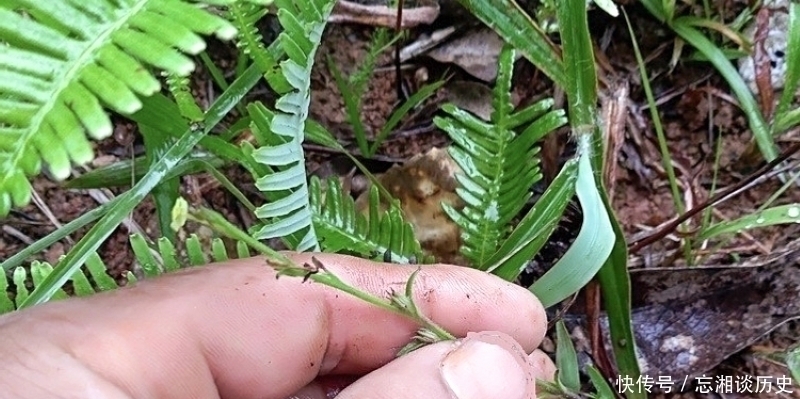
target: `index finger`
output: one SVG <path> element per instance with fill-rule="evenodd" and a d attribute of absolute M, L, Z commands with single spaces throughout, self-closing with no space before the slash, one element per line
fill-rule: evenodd
<path fill-rule="evenodd" d="M 399 349 L 413 337 L 418 327 L 407 318 L 385 311 L 337 290 L 297 278 L 277 278 L 261 257 L 231 262 L 227 265 L 195 268 L 104 295 L 106 300 L 77 300 L 55 303 L 37 309 L 40 321 L 45 320 L 59 332 L 57 339 L 67 350 L 135 397 L 203 397 L 213 390 L 223 397 L 259 398 L 288 396 L 321 374 L 364 374 L 391 361 Z M 423 313 L 456 336 L 463 336 L 470 331 L 499 331 L 511 335 L 529 352 L 538 346 L 546 328 L 544 309 L 527 290 L 481 272 L 456 266 L 435 265 L 422 267 L 414 287 L 415 301 Z M 380 296 L 403 289 L 415 267 L 380 264 L 355 258 L 333 255 L 314 255 L 332 272 L 351 285 Z M 294 255 L 294 259 L 300 264 L 310 261 L 310 255 Z M 64 315 L 69 315 L 69 321 L 60 327 L 51 324 L 64 320 Z M 81 339 L 88 332 L 98 339 Z"/>

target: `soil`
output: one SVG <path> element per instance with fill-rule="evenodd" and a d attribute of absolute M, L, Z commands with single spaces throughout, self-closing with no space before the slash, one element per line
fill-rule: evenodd
<path fill-rule="evenodd" d="M 640 9 L 632 5 L 629 9 L 647 65 L 683 200 L 690 209 L 724 188 L 737 183 L 764 164 L 754 147 L 747 122 L 725 82 L 708 63 L 685 61 L 691 50 L 685 45 L 682 60 L 671 67 L 673 36 Z M 662 163 L 653 125 L 624 21 L 612 19 L 595 10 L 591 16 L 594 38 L 606 38 L 598 46 L 598 57 L 606 61 L 600 71 L 602 93 L 608 97 L 615 82 L 627 82 L 630 88 L 625 140 L 617 157 L 613 206 L 630 242 L 649 233 L 678 215 Z M 329 26 L 317 58 L 318 66 L 313 73 L 311 117 L 329 129 L 351 151 L 358 153 L 341 96 L 331 72 L 325 67 L 327 56 L 348 75 L 364 56 L 373 27 L 335 24 Z M 66 189 L 43 174 L 32 182 L 37 201 L 15 211 L 2 222 L 0 233 L 0 260 L 4 260 L 61 226 L 99 205 L 87 190 Z M 446 75 L 451 81 L 484 84 L 452 65 L 439 64 L 423 58 L 408 63 L 401 83 L 397 82 L 393 68 L 380 68 L 369 81 L 361 116 L 370 134 L 378 131 L 398 103 L 398 83 L 414 89 L 420 84 Z M 381 146 L 369 166 L 378 174 L 393 164 L 449 143 L 447 136 L 430 124 L 437 105 L 446 99 L 441 91 L 419 112 L 413 113 Z M 765 360 L 762 354 L 781 351 L 798 342 L 797 326 L 787 322 L 719 366 L 714 372 L 730 375 L 731 369 L 756 375 L 788 374 L 787 370 Z M 711 253 L 733 268 L 741 259 L 769 253 L 790 243 L 800 232 L 800 224 L 754 230 L 733 237 L 720 247 L 709 247 L 697 253 Z M 195 203 L 205 203 L 244 227 L 255 223 L 238 201 L 206 174 L 182 177 L 182 192 Z M 88 169 L 141 155 L 141 139 L 132 124 L 118 117 L 115 136 L 94 144 L 98 159 Z M 776 178 L 772 178 L 714 207 L 714 220 L 732 219 L 755 211 L 783 184 Z M 516 62 L 514 93 L 523 105 L 545 96 L 560 97 L 550 82 L 525 61 Z M 133 269 L 133 255 L 128 243 L 129 227 L 119 227 L 99 251 L 111 274 L 122 282 L 125 271 Z M 679 248 L 677 232 L 649 246 L 631 258 L 631 267 L 643 268 L 688 267 L 682 256 L 662 256 Z M 544 270 L 561 256 L 576 233 L 580 222 L 579 207 L 574 208 L 535 262 Z M 336 166 L 341 156 L 308 144 L 309 172 L 345 175 L 349 170 Z M 147 200 L 132 214 L 132 221 L 149 237 L 159 236 L 152 200 Z M 55 263 L 87 230 L 83 229 L 31 258 Z M 248 174 L 232 166 L 224 170 L 254 202 L 262 201 Z M 230 47 L 212 45 L 212 57 L 232 69 Z M 566 130 L 561 132 L 555 164 L 566 159 L 571 150 Z M 198 96 L 212 98 L 206 74 L 200 72 L 195 83 Z M 800 192 L 793 186 L 773 204 L 800 202 Z M 782 150 L 798 140 L 797 129 L 776 138 Z M 717 1 L 729 19 L 744 6 L 735 2 Z M 412 39 L 430 29 L 416 27 L 411 33 Z M 274 98 L 263 89 L 258 92 L 265 102 Z M 126 187 L 108 189 L 107 196 L 121 193 Z M 391 66 L 391 55 L 387 52 L 379 61 Z M 720 146 L 716 181 L 714 169 L 718 142 Z M 690 226 L 697 226 L 701 219 L 693 218 Z M 694 260 L 701 263 L 706 259 L 699 257 Z"/>

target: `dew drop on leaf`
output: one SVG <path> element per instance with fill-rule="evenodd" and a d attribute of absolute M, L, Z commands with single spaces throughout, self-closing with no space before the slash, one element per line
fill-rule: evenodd
<path fill-rule="evenodd" d="M 485 211 L 484 216 L 484 217 L 488 219 L 488 220 L 495 221 L 499 220 L 500 214 L 499 216 L 499 211 L 497 201 L 491 201 L 488 205 Z"/>

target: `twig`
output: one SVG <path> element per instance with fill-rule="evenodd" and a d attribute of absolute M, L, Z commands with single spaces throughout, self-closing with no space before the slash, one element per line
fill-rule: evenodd
<path fill-rule="evenodd" d="M 5 233 L 11 236 L 16 238 L 22 242 L 27 245 L 32 245 L 35 241 L 20 231 L 10 225 L 4 224 L 1 230 Z"/>
<path fill-rule="evenodd" d="M 403 98 L 402 79 L 402 72 L 400 55 L 401 51 L 401 40 L 397 40 L 394 46 L 394 55 L 395 71 L 397 86 L 397 100 L 401 102 Z M 402 31 L 403 12 L 404 0 L 399 0 L 397 5 L 395 30 L 396 34 L 400 35 Z"/>
<path fill-rule="evenodd" d="M 674 220 L 664 225 L 654 233 L 629 244 L 629 252 L 632 254 L 636 253 L 643 248 L 657 241 L 675 230 L 680 224 L 689 219 L 710 206 L 714 206 L 725 200 L 742 192 L 751 184 L 770 172 L 774 168 L 788 159 L 792 155 L 800 150 L 800 143 L 794 143 L 790 148 L 785 151 L 779 156 L 743 180 L 727 189 L 717 194 L 695 207 L 687 211 Z"/>

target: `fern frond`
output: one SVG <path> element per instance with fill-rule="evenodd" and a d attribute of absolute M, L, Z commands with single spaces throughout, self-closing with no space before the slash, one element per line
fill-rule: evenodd
<path fill-rule="evenodd" d="M 190 82 L 189 77 L 172 74 L 167 74 L 166 79 L 167 86 L 177 105 L 181 115 L 190 122 L 197 123 L 201 122 L 204 118 L 204 113 L 191 91 Z"/>
<path fill-rule="evenodd" d="M 13 290 L 10 285 L 5 272 L 0 275 L 0 293 L 0 314 L 16 310 L 18 305 L 24 302 L 30 293 L 29 284 L 35 289 L 53 270 L 53 266 L 46 262 L 33 261 L 30 265 L 29 270 L 21 266 L 15 268 L 12 274 Z M 98 292 L 117 288 L 117 284 L 106 272 L 106 268 L 99 256 L 95 254 L 87 259 L 85 267 L 86 275 L 81 271 L 70 278 L 75 296 L 86 296 Z M 69 295 L 62 289 L 53 295 L 52 299 L 60 299 L 65 298 Z M 8 292 L 15 292 L 13 300 L 8 296 Z M 93 280 L 94 285 L 88 280 L 87 275 Z M 135 279 L 131 273 L 128 277 Z"/>
<path fill-rule="evenodd" d="M 251 132 L 265 144 L 256 150 L 248 151 L 256 162 L 267 166 L 267 173 L 257 178 L 256 187 L 263 191 L 270 202 L 256 209 L 254 214 L 266 223 L 253 236 L 258 239 L 283 238 L 290 248 L 302 251 L 311 249 L 318 250 L 318 245 L 316 235 L 312 225 L 308 197 L 308 188 L 306 178 L 305 161 L 302 145 L 303 135 L 291 136 L 270 131 L 279 115 L 285 115 L 278 111 L 270 118 L 270 112 L 261 103 L 253 103 L 248 106 L 251 119 Z"/>
<path fill-rule="evenodd" d="M 230 257 L 221 239 L 217 238 L 212 240 L 210 250 L 204 248 L 196 235 L 191 235 L 185 243 L 188 261 L 179 258 L 175 247 L 169 240 L 163 237 L 158 240 L 158 251 L 154 254 L 142 236 L 135 234 L 129 238 L 137 261 L 142 268 L 145 278 L 151 278 L 187 265 L 195 266 L 207 264 L 209 260 L 207 254 L 211 254 L 211 260 L 218 262 L 228 260 Z M 53 266 L 46 262 L 33 261 L 30 265 L 29 270 L 21 266 L 15 268 L 12 275 L 13 288 L 4 272 L 0 276 L 0 314 L 7 313 L 16 310 L 19 304 L 23 303 L 30 293 L 29 285 L 36 289 L 53 270 Z M 118 288 L 119 284 L 107 274 L 107 267 L 96 253 L 86 260 L 85 272 L 81 269 L 70 278 L 74 294 L 78 296 L 85 296 Z M 243 242 L 237 242 L 237 252 L 232 258 L 245 258 L 251 256 L 247 247 Z M 68 297 L 68 293 L 61 289 L 50 298 L 56 300 Z M 134 284 L 138 279 L 129 271 L 126 276 L 127 285 Z M 15 292 L 13 299 L 8 296 L 7 292 Z"/>
<path fill-rule="evenodd" d="M 444 105 L 443 109 L 450 117 L 435 119 L 436 125 L 447 132 L 454 141 L 449 153 L 464 172 L 456 176 L 460 186 L 456 192 L 466 203 L 461 211 L 443 204 L 444 210 L 462 229 L 462 254 L 470 261 L 472 266 L 484 270 L 491 265 L 489 261 L 497 251 L 510 230 L 510 224 L 531 197 L 531 188 L 541 177 L 536 142 L 549 132 L 565 124 L 566 120 L 563 110 L 551 111 L 553 100 L 543 100 L 514 114 L 510 96 L 514 53 L 513 49 L 506 47 L 501 54 L 497 82 L 493 96 L 493 111 L 489 124 L 451 105 Z M 519 135 L 511 129 L 520 126 L 526 126 Z"/>
<path fill-rule="evenodd" d="M 275 90 L 282 93 L 291 89 L 281 77 L 280 69 L 276 68 L 277 62 L 276 55 L 271 53 L 264 45 L 264 41 L 256 25 L 257 22 L 267 14 L 268 9 L 254 4 L 234 3 L 228 9 L 228 18 L 238 31 L 237 45 L 255 64 Z"/>
<path fill-rule="evenodd" d="M 252 153 L 253 159 L 271 168 L 273 172 L 259 177 L 256 184 L 259 189 L 276 199 L 256 210 L 256 215 L 267 223 L 254 236 L 259 239 L 289 236 L 298 233 L 303 237 L 298 240 L 289 240 L 293 248 L 302 251 L 319 248 L 309 208 L 304 155 L 302 145 L 310 100 L 310 77 L 315 55 L 326 23 L 336 1 L 330 0 L 309 0 L 296 2 L 292 0 L 277 0 L 278 18 L 284 30 L 279 36 L 278 43 L 289 58 L 280 63 L 281 76 L 276 76 L 270 83 L 274 89 L 283 95 L 275 103 L 275 113 L 271 117 L 263 105 L 257 104 L 249 107 L 252 120 L 252 131 L 259 141 L 266 144 Z"/>
<path fill-rule="evenodd" d="M 324 194 L 319 179 L 313 177 L 310 184 L 310 202 L 312 206 L 312 216 L 315 229 L 322 239 L 319 243 L 325 252 L 344 253 L 405 264 L 414 263 L 423 259 L 421 247 L 414 234 L 412 226 L 404 220 L 402 210 L 395 205 L 390 206 L 386 211 L 381 211 L 380 196 L 377 187 L 373 186 L 370 193 L 367 217 L 357 211 L 355 203 L 351 196 L 343 191 L 339 179 L 327 179 Z"/>
<path fill-rule="evenodd" d="M 112 124 L 102 108 L 106 107 L 123 114 L 131 114 L 143 106 L 137 96 L 148 96 L 160 90 L 160 83 L 150 71 L 151 66 L 178 76 L 187 76 L 195 65 L 185 54 L 197 54 L 205 48 L 205 43 L 197 34 L 214 34 L 223 39 L 231 39 L 237 31 L 230 23 L 197 5 L 185 0 L 148 0 L 126 1 L 98 0 L 87 2 L 68 0 L 8 0 L 0 3 L 0 83 L 0 161 L 0 216 L 6 215 L 12 206 L 22 206 L 30 200 L 30 186 L 26 177 L 37 175 L 45 164 L 56 179 L 69 177 L 71 163 L 84 164 L 95 156 L 86 136 L 99 140 L 112 134 Z M 229 4 L 236 0 L 213 0 L 205 3 Z"/>

